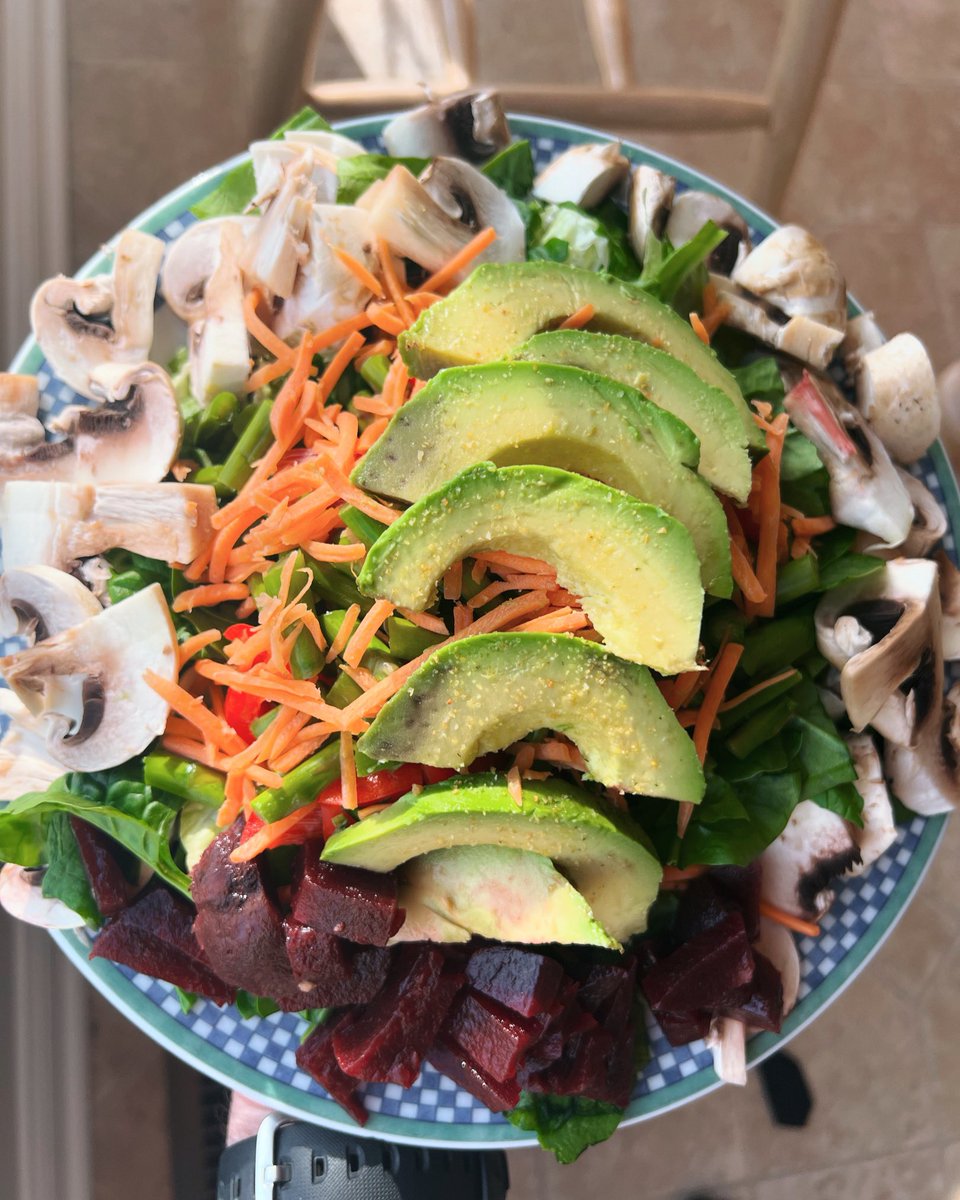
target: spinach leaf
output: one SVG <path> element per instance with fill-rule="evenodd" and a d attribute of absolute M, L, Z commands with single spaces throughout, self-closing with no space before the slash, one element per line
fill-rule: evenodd
<path fill-rule="evenodd" d="M 279 1011 L 279 1005 L 270 998 L 257 996 L 242 990 L 238 990 L 234 1003 L 242 1019 L 250 1019 L 256 1017 L 266 1017 Z"/>
<path fill-rule="evenodd" d="M 877 557 L 856 553 L 849 553 L 820 568 L 820 591 L 828 591 L 840 585 L 875 573 L 885 567 L 885 561 Z"/>
<path fill-rule="evenodd" d="M 745 399 L 757 399 L 771 404 L 777 410 L 781 409 L 785 395 L 785 390 L 779 368 L 775 359 L 768 355 L 756 359 L 731 371 Z"/>
<path fill-rule="evenodd" d="M 790 693 L 800 707 L 791 724 L 800 729 L 802 736 L 795 766 L 803 772 L 803 786 L 804 798 L 813 798 L 856 779 L 856 774 L 847 744 L 826 712 L 815 686 L 808 679 Z"/>
<path fill-rule="evenodd" d="M 182 1013 L 186 1014 L 190 1012 L 193 1007 L 196 1003 L 199 997 L 195 994 L 180 988 L 174 985 L 174 990 L 178 999 Z"/>
<path fill-rule="evenodd" d="M 787 482 L 803 479 L 822 469 L 823 464 L 814 444 L 805 436 L 791 426 L 785 439 L 781 460 L 781 479 Z"/>
<path fill-rule="evenodd" d="M 98 927 L 101 923 L 101 915 L 92 891 L 68 814 L 58 813 L 50 817 L 46 825 L 46 839 L 44 852 L 47 868 L 43 877 L 41 889 L 43 896 L 58 899 L 84 919 L 88 925 Z"/>
<path fill-rule="evenodd" d="M 732 813 L 736 803 L 746 812 L 746 819 L 729 816 L 718 820 L 714 815 L 714 809 L 707 809 L 702 814 L 698 811 L 703 805 L 697 806 L 679 849 L 679 866 L 688 866 L 696 864 L 715 865 L 725 864 L 746 865 L 758 856 L 784 829 L 791 814 L 803 795 L 803 775 L 798 769 L 775 774 L 763 774 L 739 783 L 735 794 L 731 785 L 719 777 L 708 774 L 708 793 L 711 789 L 711 778 L 716 779 L 712 789 L 728 793 L 717 807 L 720 811 Z"/>
<path fill-rule="evenodd" d="M 845 783 L 828 790 L 818 795 L 809 797 L 813 803 L 834 813 L 859 827 L 863 826 L 862 812 L 863 806 L 862 798 L 853 783 Z"/>
<path fill-rule="evenodd" d="M 9 806 L 0 807 L 0 862 L 12 863 L 26 867 L 37 867 L 45 864 L 45 821 L 36 813 L 14 814 L 9 811 Z"/>
<path fill-rule="evenodd" d="M 574 1096 L 562 1097 L 522 1092 L 518 1106 L 506 1115 L 511 1124 L 521 1129 L 535 1133 L 542 1147 L 553 1152 L 561 1165 L 575 1161 L 586 1148 L 609 1138 L 616 1131 L 625 1111 L 611 1104 Z"/>
<path fill-rule="evenodd" d="M 242 213 L 251 202 L 255 194 L 255 179 L 252 163 L 248 160 L 230 171 L 212 191 L 191 208 L 191 212 L 199 219 Z M 330 130 L 329 124 L 310 107 L 304 107 L 270 135 L 271 140 L 280 140 L 288 130 Z"/>
<path fill-rule="evenodd" d="M 701 275 L 699 291 L 706 282 L 704 264 L 711 253 L 728 234 L 711 221 L 707 221 L 694 237 L 676 249 L 666 240 L 648 236 L 645 248 L 643 268 L 639 281 L 641 287 L 664 303 L 671 303 L 684 283 L 699 269 Z"/>
<path fill-rule="evenodd" d="M 418 176 L 429 163 L 430 159 L 407 157 L 394 157 L 378 154 L 365 154 L 340 159 L 337 166 L 339 182 L 337 200 L 339 204 L 353 204 L 375 182 L 385 177 L 398 164 L 406 167 L 413 175 Z"/>
<path fill-rule="evenodd" d="M 526 140 L 519 140 L 506 147 L 483 165 L 481 171 L 516 201 L 528 196 L 533 186 L 535 170 L 531 144 Z"/>

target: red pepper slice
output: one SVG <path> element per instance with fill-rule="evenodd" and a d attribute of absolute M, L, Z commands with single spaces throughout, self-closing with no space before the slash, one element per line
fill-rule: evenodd
<path fill-rule="evenodd" d="M 259 717 L 270 706 L 267 701 L 259 697 L 244 693 L 227 687 L 224 698 L 224 717 L 227 722 L 248 746 L 257 739 L 250 727 L 251 723 Z"/>
<path fill-rule="evenodd" d="M 378 771 L 357 780 L 357 798 L 359 806 L 396 799 L 410 791 L 412 787 L 423 782 L 423 768 L 417 764 L 405 764 L 394 770 Z M 322 791 L 317 798 L 318 803 L 324 806 L 342 807 L 342 782 L 338 779 Z"/>
<path fill-rule="evenodd" d="M 255 813 L 251 813 L 246 817 L 240 840 L 241 844 L 246 841 L 263 828 L 266 823 Z"/>
<path fill-rule="evenodd" d="M 251 635 L 257 631 L 257 627 L 243 622 L 232 624 L 226 628 L 224 632 L 227 639 L 231 641 L 237 640 L 246 641 Z"/>
<path fill-rule="evenodd" d="M 451 769 L 435 767 L 424 763 L 421 767 L 425 780 L 427 784 L 435 784 L 444 781 L 457 773 Z"/>

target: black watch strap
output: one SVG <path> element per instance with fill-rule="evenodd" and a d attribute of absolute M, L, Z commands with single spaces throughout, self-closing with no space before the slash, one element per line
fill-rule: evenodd
<path fill-rule="evenodd" d="M 509 1182 L 505 1156 L 499 1151 L 445 1151 L 392 1144 L 319 1127 L 270 1114 L 263 1122 L 257 1135 L 226 1148 L 221 1156 L 218 1178 L 217 1200 L 452 1200 L 504 1200 Z"/>

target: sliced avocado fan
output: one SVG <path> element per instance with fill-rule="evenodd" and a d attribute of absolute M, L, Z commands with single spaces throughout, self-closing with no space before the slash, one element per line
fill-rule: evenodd
<path fill-rule="evenodd" d="M 466 768 L 481 755 L 505 748 L 541 727 L 564 733 L 581 750 L 589 775 L 603 784 L 630 793 L 698 803 L 704 795 L 704 777 L 695 749 L 645 668 L 621 659 L 595 643 L 567 636 L 532 632 L 497 633 L 462 639 L 436 651 L 384 707 L 357 745 L 366 754 L 379 761 L 420 762 L 439 767 Z"/>
<path fill-rule="evenodd" d="M 765 450 L 765 443 L 734 378 L 679 314 L 637 287 L 605 274 L 557 263 L 527 262 L 481 265 L 447 297 L 428 308 L 399 339 L 400 351 L 412 374 L 426 380 L 443 368 L 499 360 L 533 335 L 554 327 L 588 303 L 595 309 L 588 326 L 591 330 L 626 335 L 656 346 L 692 368 L 705 383 L 721 388 L 738 407 L 750 447 Z"/>
<path fill-rule="evenodd" d="M 682 420 L 700 440 L 699 474 L 716 488 L 744 504 L 750 491 L 752 470 L 740 406 L 722 389 L 705 384 L 691 368 L 665 352 L 635 339 L 612 334 L 593 333 L 583 330 L 557 330 L 536 335 L 513 351 L 510 358 L 576 366 L 637 389 L 647 399 Z"/>
<path fill-rule="evenodd" d="M 401 409 L 352 474 L 352 481 L 370 491 L 410 502 L 435 489 L 464 468 L 489 459 L 498 465 L 535 464 L 581 472 L 663 509 L 688 528 L 697 550 L 704 587 L 714 595 L 729 596 L 732 590 L 729 539 L 725 514 L 710 487 L 689 468 L 696 467 L 700 450 L 696 438 L 680 420 L 643 398 L 637 390 L 573 367 L 514 362 L 443 370 Z"/>
<path fill-rule="evenodd" d="M 449 566 L 480 550 L 510 551 L 542 559 L 554 566 L 560 584 L 581 599 L 583 609 L 612 652 L 668 675 L 695 668 L 703 603 L 699 561 L 689 532 L 662 510 L 595 481 L 559 469 L 526 466 L 498 468 L 486 463 L 467 469 L 408 508 L 371 547 L 357 581 L 361 592 L 416 611 L 425 611 L 435 602 L 438 581 Z"/>
<path fill-rule="evenodd" d="M 589 904 L 592 914 L 609 935 L 621 943 L 646 928 L 647 913 L 658 892 L 662 870 L 642 831 L 624 814 L 605 810 L 587 791 L 559 781 L 525 781 L 518 807 L 500 775 L 477 775 L 453 778 L 402 798 L 385 810 L 331 835 L 321 852 L 324 860 L 381 872 L 391 871 L 413 858 L 434 850 L 467 845 L 493 845 L 531 851 L 551 859 Z"/>

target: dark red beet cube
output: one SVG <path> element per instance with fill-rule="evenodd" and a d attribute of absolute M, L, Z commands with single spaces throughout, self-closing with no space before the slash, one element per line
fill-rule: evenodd
<path fill-rule="evenodd" d="M 114 916 L 127 906 L 134 891 L 123 872 L 115 854 L 115 845 L 111 839 L 97 828 L 72 815 L 70 821 L 90 887 L 100 912 L 106 918 Z"/>
<path fill-rule="evenodd" d="M 635 999 L 637 963 L 632 958 L 622 965 L 593 966 L 578 994 L 579 1003 L 596 1018 L 598 1022 L 616 1036 L 623 1032 L 632 1017 Z"/>
<path fill-rule="evenodd" d="M 319 858 L 319 847 L 315 842 L 306 846 L 292 902 L 292 914 L 296 920 L 325 934 L 338 936 L 353 942 L 383 947 L 403 923 L 404 913 L 397 905 L 397 884 L 395 876 L 322 862 Z"/>
<path fill-rule="evenodd" d="M 361 1125 L 365 1125 L 368 1115 L 356 1090 L 356 1080 L 346 1075 L 339 1067 L 333 1046 L 333 1040 L 337 1025 L 335 1020 L 317 1028 L 297 1049 L 295 1057 L 298 1066 L 313 1078 Z"/>
<path fill-rule="evenodd" d="M 670 1044 L 674 1046 L 684 1045 L 706 1037 L 710 1026 L 710 1014 L 706 1012 L 677 1012 L 657 1011 L 656 1018 L 662 1031 Z"/>
<path fill-rule="evenodd" d="M 501 1112 L 513 1109 L 519 1101 L 520 1088 L 516 1080 L 497 1081 L 484 1074 L 457 1046 L 445 1042 L 441 1036 L 429 1052 L 427 1059 L 436 1069 L 483 1102 L 492 1112 Z"/>
<path fill-rule="evenodd" d="M 123 964 L 135 970 L 164 980 L 186 990 L 208 998 L 219 1004 L 231 1003 L 236 992 L 212 970 L 193 932 L 194 909 L 185 899 L 160 886 L 145 892 L 119 914 L 98 936 L 90 953 L 91 958 L 99 957 Z"/>
<path fill-rule="evenodd" d="M 284 923 L 287 955 L 294 975 L 300 985 L 308 982 L 312 984 L 313 1007 L 336 1007 L 366 1003 L 373 999 L 384 984 L 390 964 L 391 952 L 385 948 L 357 946 L 340 938 L 323 934 L 312 928 L 288 918 Z"/>
<path fill-rule="evenodd" d="M 745 867 L 728 865 L 711 868 L 710 876 L 721 890 L 741 911 L 749 940 L 752 942 L 759 937 L 760 927 L 760 912 L 759 908 L 762 870 L 760 862 L 757 860 Z"/>
<path fill-rule="evenodd" d="M 232 863 L 229 856 L 241 840 L 242 822 L 237 821 L 207 848 L 193 872 L 191 892 L 198 911 L 194 931 L 216 973 L 229 983 L 257 995 L 281 999 L 288 996 L 296 1003 L 298 989 L 287 958 L 281 915 L 258 861 Z M 301 1007 L 307 1007 L 310 1002 L 302 998 Z"/>
<path fill-rule="evenodd" d="M 564 977 L 563 969 L 558 962 L 541 954 L 508 946 L 494 946 L 480 949 L 473 953 L 467 964 L 466 972 L 468 984 L 476 991 L 490 997 L 523 1016 L 533 1016 L 548 1010 L 554 1004 Z"/>
<path fill-rule="evenodd" d="M 753 976 L 754 959 L 740 912 L 731 912 L 717 925 L 693 938 L 651 968 L 644 977 L 641 986 L 653 1010 L 681 1011 L 720 1007 L 745 984 L 749 983 Z"/>
<path fill-rule="evenodd" d="M 729 913 L 739 910 L 739 905 L 723 890 L 711 875 L 705 875 L 691 881 L 680 897 L 673 927 L 674 938 L 677 945 L 687 942 L 722 923 Z"/>
<path fill-rule="evenodd" d="M 525 1080 L 533 1074 L 544 1070 L 561 1058 L 564 1046 L 564 1036 L 561 1030 L 552 1025 L 536 1043 L 527 1050 L 518 1069 L 517 1076 L 521 1086 L 526 1086 Z"/>
<path fill-rule="evenodd" d="M 537 1042 L 544 1032 L 549 1017 L 544 1013 L 538 1018 L 525 1019 L 488 997 L 466 991 L 454 1008 L 444 1027 L 444 1037 L 455 1044 L 469 1056 L 486 1076 L 501 1082 L 515 1077 L 518 1063 L 525 1050 Z"/>
<path fill-rule="evenodd" d="M 775 966 L 763 955 L 754 950 L 755 968 L 753 978 L 741 991 L 736 998 L 721 1008 L 723 1015 L 733 1017 L 755 1027 L 773 1032 L 779 1032 L 782 1024 L 783 997 L 782 980 Z"/>
<path fill-rule="evenodd" d="M 341 1069 L 356 1078 L 371 1081 L 394 1082 L 406 1087 L 415 1082 L 424 1055 L 433 1043 L 457 993 L 463 985 L 463 976 L 456 972 L 445 971 L 443 953 L 435 947 L 412 944 L 397 948 L 385 983 L 377 997 L 361 1012 L 348 1014 L 335 1030 L 334 1049 Z"/>

